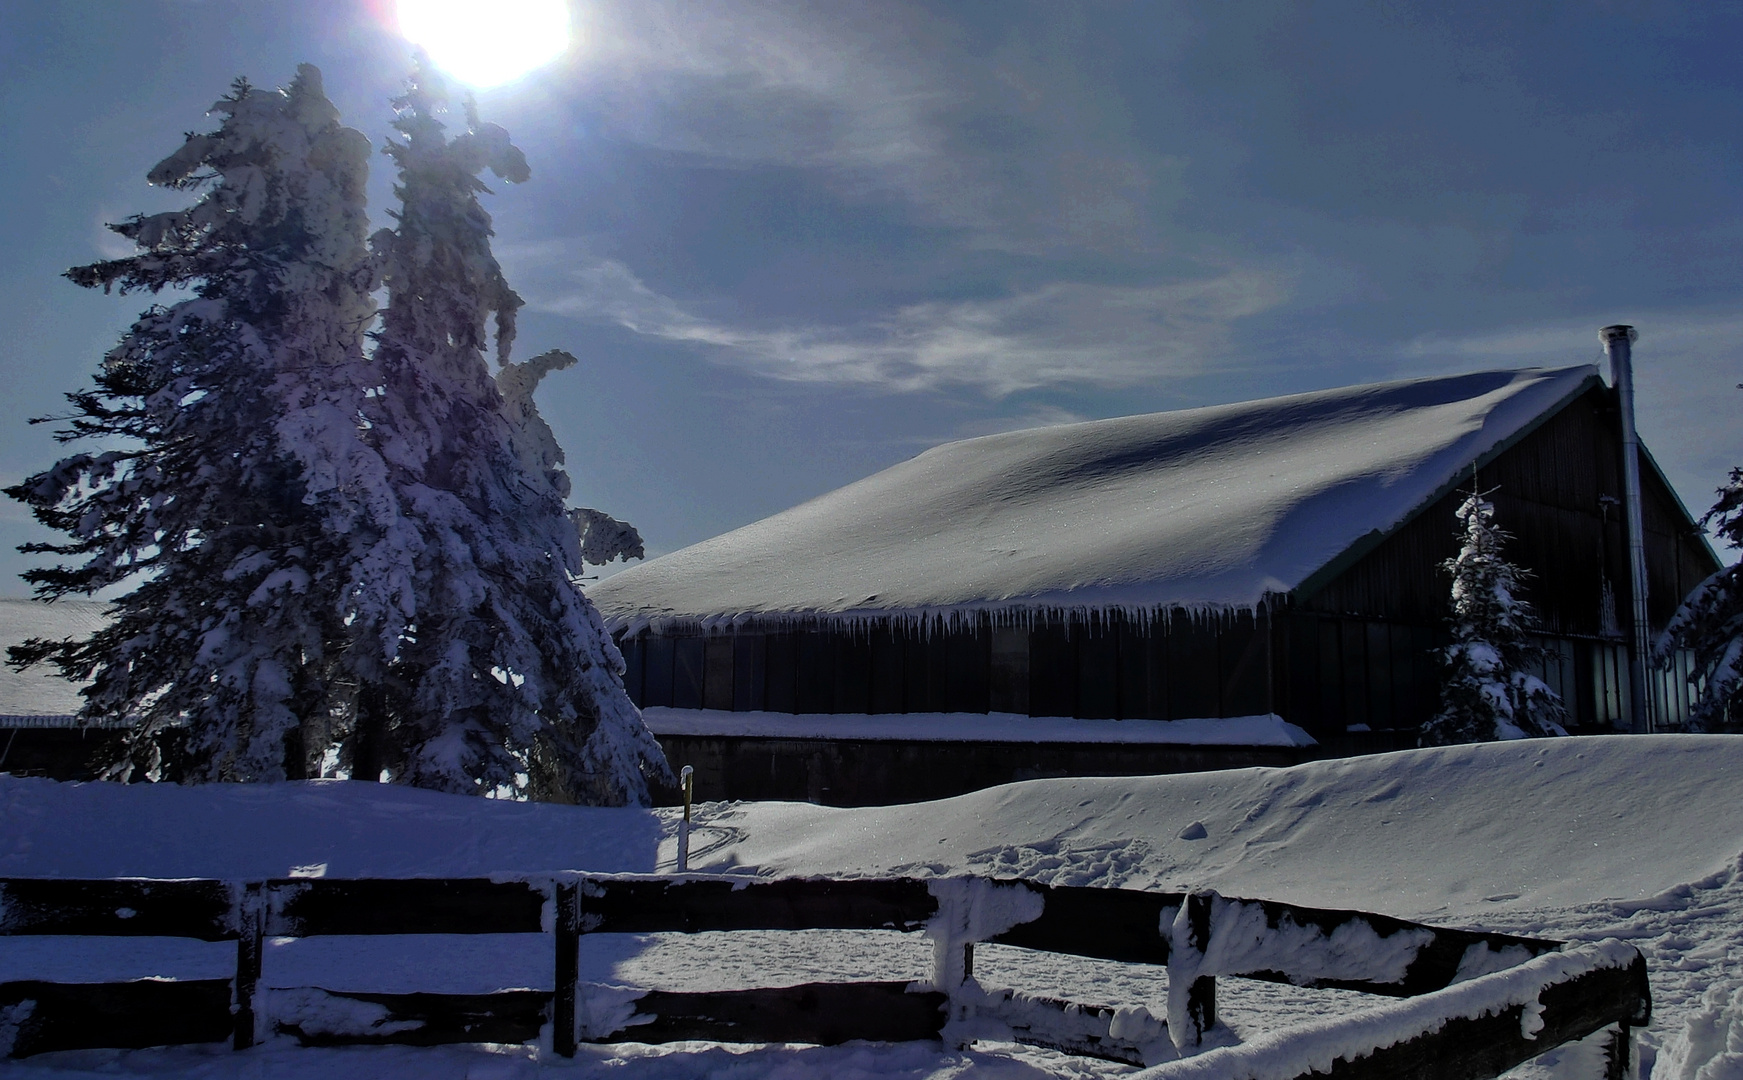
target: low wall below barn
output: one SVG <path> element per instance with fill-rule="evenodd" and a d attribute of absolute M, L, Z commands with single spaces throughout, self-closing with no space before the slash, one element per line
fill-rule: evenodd
<path fill-rule="evenodd" d="M 1047 777 L 1152 775 L 1263 766 L 1289 766 L 1320 756 L 1318 747 L 1238 746 L 1094 743 L 1038 743 L 812 739 L 695 735 L 659 735 L 659 739 L 674 770 L 690 764 L 695 770 L 695 797 L 700 800 L 789 800 L 844 807 L 895 804 L 944 798 L 1015 781 Z"/>
<path fill-rule="evenodd" d="M 0 772 L 21 776 L 37 776 L 64 781 L 82 781 L 96 778 L 90 763 L 95 751 L 122 738 L 123 732 L 103 729 L 82 729 L 71 726 L 41 726 L 7 725 L 0 719 Z"/>

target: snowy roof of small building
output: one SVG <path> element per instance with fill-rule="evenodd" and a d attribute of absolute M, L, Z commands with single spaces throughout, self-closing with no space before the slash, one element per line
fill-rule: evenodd
<path fill-rule="evenodd" d="M 5 649 L 35 637 L 54 639 L 87 635 L 104 626 L 107 604 L 95 601 L 63 600 L 50 604 L 28 599 L 0 598 L 0 726 L 57 726 L 83 706 L 78 686 L 58 677 L 51 666 L 37 666 L 21 672 L 3 663 Z"/>
<path fill-rule="evenodd" d="M 1293 591 L 1358 544 L 1389 533 L 1599 380 L 1595 365 L 1489 372 L 1365 385 L 1226 405 L 1023 430 L 943 444 L 907 461 L 763 520 L 627 570 L 587 590 L 614 631 L 672 620 L 705 624 L 944 616 L 973 610 L 1007 614 L 1070 609 L 1252 609 L 1267 595 Z"/>

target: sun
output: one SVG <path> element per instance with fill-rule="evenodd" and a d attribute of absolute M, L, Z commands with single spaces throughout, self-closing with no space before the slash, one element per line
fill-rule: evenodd
<path fill-rule="evenodd" d="M 507 83 L 560 56 L 570 46 L 571 32 L 568 0 L 492 0 L 488 4 L 470 0 L 398 0 L 397 11 L 401 34 L 424 49 L 435 64 L 459 80 L 481 90 Z"/>

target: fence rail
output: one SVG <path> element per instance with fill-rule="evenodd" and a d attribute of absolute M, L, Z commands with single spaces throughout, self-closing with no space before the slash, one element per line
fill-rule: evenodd
<path fill-rule="evenodd" d="M 1216 977 L 1232 976 L 1359 991 L 1405 1000 L 1350 1018 L 1334 1076 L 1488 1077 L 1563 1043 L 1616 1025 L 1611 1060 L 1625 1069 L 1629 1028 L 1650 1016 L 1644 964 L 1637 951 L 1612 943 L 1566 950 L 1559 941 L 1426 926 L 1376 914 L 1195 894 L 1073 887 L 990 879 L 784 879 L 561 874 L 527 879 L 285 879 L 264 881 L 0 879 L 0 935 L 156 936 L 238 943 L 234 979 L 78 984 L 31 981 L 0 984 L 0 1055 L 20 1057 L 52 1050 L 229 1041 L 241 1050 L 274 1033 L 311 1045 L 538 1041 L 560 1055 L 574 1055 L 580 1042 L 704 1040 L 832 1044 L 852 1040 L 1005 1038 L 1126 1062 L 1153 1064 L 1202 1053 L 1252 1056 L 1250 1047 L 1217 1048 Z M 886 930 L 927 933 L 937 942 L 938 967 L 928 984 L 864 981 L 695 994 L 596 987 L 579 981 L 579 938 L 588 933 L 686 933 L 747 930 Z M 361 993 L 310 987 L 259 994 L 264 942 L 281 937 L 474 933 L 550 935 L 555 951 L 556 988 L 474 995 Z M 980 942 L 1159 966 L 1168 976 L 1168 1015 L 983 989 L 973 977 L 973 946 Z M 1253 1074 L 1281 1075 L 1274 1062 Z"/>

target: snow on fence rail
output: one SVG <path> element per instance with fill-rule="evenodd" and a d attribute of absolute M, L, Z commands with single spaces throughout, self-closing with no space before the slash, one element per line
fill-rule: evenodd
<path fill-rule="evenodd" d="M 1559 942 L 1417 924 L 1374 914 L 1193 894 L 1062 886 L 990 878 L 784 879 L 567 874 L 525 879 L 292 879 L 272 881 L 0 879 L 0 935 L 172 936 L 238 943 L 234 979 L 77 984 L 34 981 L 0 984 L 0 1056 L 21 1057 L 52 1050 L 229 1041 L 242 1050 L 275 1033 L 309 1044 L 536 1042 L 569 1057 L 581 1042 L 702 1040 L 834 1044 L 849 1040 L 1011 1040 L 1158 1068 L 1155 1076 L 1287 1080 L 1314 1074 L 1481 1078 L 1615 1024 L 1607 1072 L 1620 1077 L 1627 1066 L 1628 1029 L 1650 1018 L 1644 961 L 1634 949 L 1614 941 L 1564 950 Z M 740 930 L 891 930 L 926 933 L 934 943 L 935 971 L 930 981 L 831 983 L 707 993 L 644 991 L 579 982 L 580 935 Z M 257 993 L 266 938 L 342 935 L 544 933 L 554 938 L 556 988 L 469 995 L 353 993 L 313 987 Z M 1141 1008 L 1072 1003 L 979 986 L 973 975 L 973 949 L 978 941 L 1165 967 L 1169 994 L 1165 1018 Z M 1233 1046 L 1216 1018 L 1216 977 L 1220 975 L 1362 991 L 1409 1000 Z"/>

